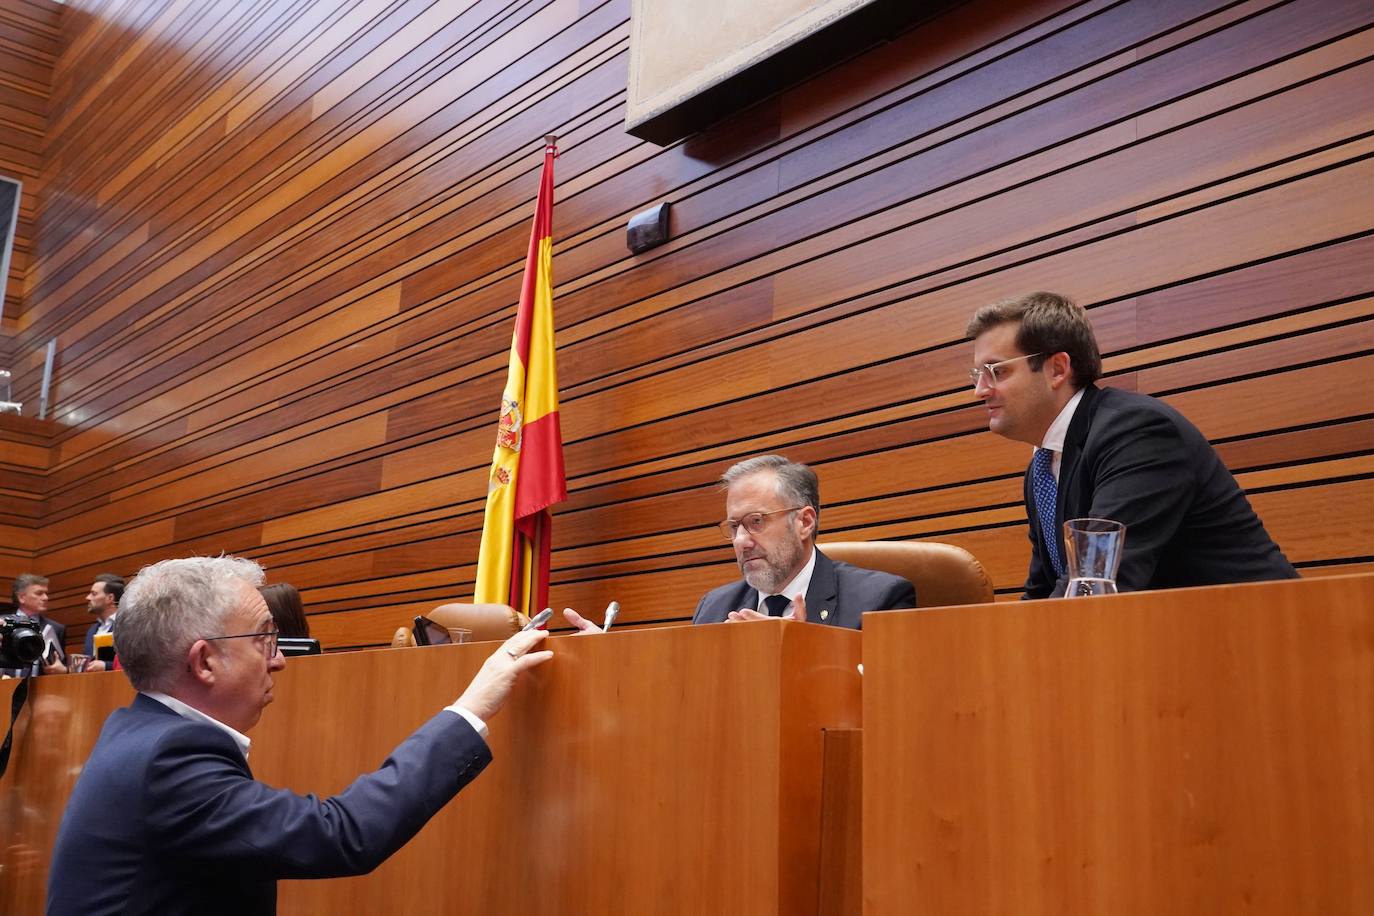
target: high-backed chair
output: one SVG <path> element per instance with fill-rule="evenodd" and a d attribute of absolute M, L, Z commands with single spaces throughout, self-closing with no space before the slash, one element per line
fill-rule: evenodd
<path fill-rule="evenodd" d="M 994 600 L 992 583 L 979 560 L 967 550 L 950 544 L 926 541 L 852 541 L 847 542 L 819 543 L 818 547 L 831 559 L 862 567 L 886 572 L 906 578 L 915 587 L 918 607 L 936 607 L 990 602 Z"/>
<path fill-rule="evenodd" d="M 437 607 L 425 615 L 442 627 L 462 627 L 472 631 L 472 641 L 503 640 L 524 627 L 528 622 L 528 618 L 507 605 L 497 604 L 477 604 L 449 603 Z M 390 644 L 394 647 L 414 646 L 415 642 L 411 625 L 397 628 Z"/>

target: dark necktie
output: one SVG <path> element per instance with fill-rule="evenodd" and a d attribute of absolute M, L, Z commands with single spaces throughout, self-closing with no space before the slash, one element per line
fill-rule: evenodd
<path fill-rule="evenodd" d="M 1057 484 L 1052 472 L 1052 461 L 1055 453 L 1051 449 L 1038 448 L 1034 454 L 1032 466 L 1032 489 L 1042 537 L 1047 550 L 1047 554 L 1056 576 L 1063 576 L 1064 566 L 1060 556 L 1057 539 L 1056 513 L 1057 507 Z"/>
<path fill-rule="evenodd" d="M 783 595 L 772 595 L 764 598 L 764 604 L 767 609 L 768 616 L 773 617 L 781 617 L 787 606 L 791 603 L 789 598 Z"/>

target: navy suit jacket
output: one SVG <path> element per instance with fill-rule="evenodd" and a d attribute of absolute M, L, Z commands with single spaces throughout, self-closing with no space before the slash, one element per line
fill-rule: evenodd
<path fill-rule="evenodd" d="M 119 914 L 275 914 L 278 878 L 320 878 L 368 873 L 407 841 L 491 760 L 486 743 L 463 717 L 442 711 L 401 744 L 376 772 L 362 776 L 338 796 L 322 800 L 256 782 L 238 746 L 222 728 L 186 719 L 150 697 L 139 695 L 131 705 L 111 713 L 77 782 L 58 833 L 49 877 L 47 914 Z"/>
<path fill-rule="evenodd" d="M 916 607 L 915 587 L 907 580 L 891 574 L 832 561 L 817 549 L 815 565 L 805 598 L 809 621 L 861 630 L 863 612 Z M 693 624 L 717 623 L 725 621 L 729 612 L 745 608 L 753 609 L 758 606 L 759 592 L 742 580 L 710 591 L 700 600 L 693 618 Z"/>
<path fill-rule="evenodd" d="M 1235 480 L 1202 433 L 1180 413 L 1159 400 L 1133 392 L 1087 386 L 1067 432 L 1058 481 L 1055 533 L 1063 560 L 1063 521 L 1070 518 L 1093 517 L 1112 519 L 1126 524 L 1125 544 L 1117 580 L 1118 590 L 1125 591 L 1295 578 L 1299 575 L 1270 537 Z M 1069 576 L 1057 577 L 1047 557 L 1036 510 L 1029 466 L 1023 484 L 1033 551 L 1023 598 L 1062 596 Z"/>

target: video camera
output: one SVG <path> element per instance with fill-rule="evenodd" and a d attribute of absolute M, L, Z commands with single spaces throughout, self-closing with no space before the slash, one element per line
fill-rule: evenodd
<path fill-rule="evenodd" d="M 31 619 L 14 614 L 2 614 L 0 618 L 0 668 L 17 669 L 28 668 L 43 655 L 45 648 L 45 640 L 42 633 Z"/>

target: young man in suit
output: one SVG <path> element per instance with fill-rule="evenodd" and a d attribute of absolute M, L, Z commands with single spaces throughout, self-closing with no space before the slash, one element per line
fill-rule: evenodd
<path fill-rule="evenodd" d="M 1023 598 L 1062 596 L 1068 581 L 1062 523 L 1067 519 L 1090 517 L 1112 519 L 1126 525 L 1124 550 L 1116 583 L 1122 591 L 1293 578 L 1298 574 L 1271 539 L 1233 477 L 1198 428 L 1167 404 L 1142 394 L 1094 385 L 1101 374 L 1101 357 L 1086 312 L 1066 296 L 1039 292 L 983 307 L 972 318 L 966 331 L 974 343 L 972 375 L 976 393 L 986 404 L 989 428 L 1003 437 L 1036 446 L 1023 483 L 1033 552 Z"/>
<path fill-rule="evenodd" d="M 141 571 L 126 588 L 116 626 L 121 665 L 139 693 L 132 704 L 110 715 L 71 795 L 54 848 L 48 888 L 48 916 L 142 913 L 173 914 L 272 914 L 276 908 L 276 882 L 283 878 L 319 878 L 367 873 L 402 846 L 490 761 L 485 722 L 502 707 L 519 674 L 551 658 L 551 652 L 533 652 L 544 632 L 516 633 L 489 657 L 462 695 L 404 741 L 375 773 L 361 777 L 339 795 L 323 800 L 257 783 L 248 767 L 249 733 L 273 698 L 273 674 L 285 667 L 271 616 L 257 588 L 264 580 L 259 564 L 234 557 L 196 557 L 160 562 Z"/>

